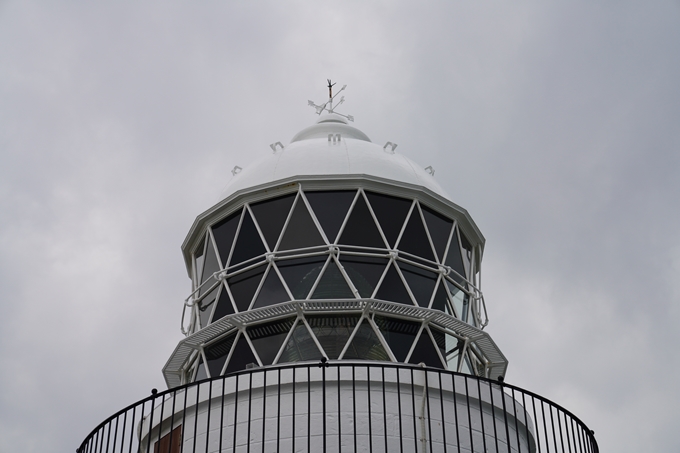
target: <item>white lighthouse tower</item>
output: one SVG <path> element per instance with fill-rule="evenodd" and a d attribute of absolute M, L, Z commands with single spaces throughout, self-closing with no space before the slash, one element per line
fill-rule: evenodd
<path fill-rule="evenodd" d="M 502 382 L 509 362 L 484 328 L 489 321 L 479 279 L 485 239 L 466 210 L 455 204 L 437 182 L 431 167 L 425 169 L 396 151 L 396 143 L 374 144 L 365 133 L 351 125 L 354 117 L 336 112 L 339 102 L 329 80 L 329 99 L 324 103 L 309 102 L 319 116 L 315 124 L 300 131 L 285 145 L 277 141 L 257 162 L 234 170 L 220 202 L 198 216 L 181 248 L 193 289 L 185 303 L 181 327 L 185 334 L 162 371 L 168 388 L 118 412 L 94 429 L 77 451 L 84 452 L 361 452 L 598 452 L 592 432 L 573 414 L 542 397 Z"/>

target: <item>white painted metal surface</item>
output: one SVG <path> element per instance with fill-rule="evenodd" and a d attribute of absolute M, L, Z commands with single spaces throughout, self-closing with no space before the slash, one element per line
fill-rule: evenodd
<path fill-rule="evenodd" d="M 431 175 L 419 165 L 403 155 L 394 152 L 395 145 L 389 153 L 380 146 L 371 142 L 363 132 L 347 124 L 345 119 L 335 114 L 322 115 L 316 124 L 301 131 L 293 138 L 290 144 L 272 153 L 263 151 L 263 157 L 252 163 L 243 166 L 243 172 L 233 175 L 220 198 L 226 198 L 237 191 L 293 177 L 342 175 L 350 177 L 354 175 L 369 175 L 401 183 L 424 187 L 441 196 L 449 198 L 444 190 Z"/>

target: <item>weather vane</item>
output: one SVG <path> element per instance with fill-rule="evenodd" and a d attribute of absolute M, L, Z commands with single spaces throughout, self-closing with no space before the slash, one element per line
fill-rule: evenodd
<path fill-rule="evenodd" d="M 333 105 L 334 100 L 348 85 L 343 85 L 341 89 L 333 96 L 333 87 L 337 83 L 332 83 L 331 79 L 327 79 L 328 83 L 329 97 L 328 101 L 320 105 L 315 104 L 313 101 L 309 100 L 308 105 L 312 106 L 316 109 L 316 113 L 319 115 L 325 110 L 329 113 L 334 113 L 345 118 L 350 121 L 354 122 L 354 117 L 351 115 L 346 115 L 335 112 L 334 109 L 336 108 L 344 102 L 344 97 L 343 95 L 334 107 Z"/>

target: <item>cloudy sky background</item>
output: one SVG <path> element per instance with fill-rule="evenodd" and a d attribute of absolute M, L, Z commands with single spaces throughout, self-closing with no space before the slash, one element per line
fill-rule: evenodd
<path fill-rule="evenodd" d="M 487 238 L 482 281 L 491 320 L 488 330 L 510 360 L 507 382 L 535 391 L 567 407 L 593 429 L 603 452 L 680 451 L 677 427 L 680 325 L 680 9 L 678 1 L 626 2 L 233 2 L 229 4 L 186 2 L 26 2 L 0 1 L 0 452 L 72 452 L 92 428 L 110 414 L 164 386 L 160 370 L 181 337 L 179 326 L 182 301 L 191 290 L 179 248 L 195 216 L 216 202 L 235 165 L 244 166 L 316 119 L 306 100 L 323 100 L 326 77 L 348 85 L 343 111 L 355 115 L 356 125 L 377 142 L 396 141 L 402 154 L 436 170 L 436 177 L 457 203 L 467 208 Z"/>

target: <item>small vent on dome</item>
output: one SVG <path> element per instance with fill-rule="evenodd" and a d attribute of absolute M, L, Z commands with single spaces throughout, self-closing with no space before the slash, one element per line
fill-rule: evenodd
<path fill-rule="evenodd" d="M 395 150 L 398 145 L 389 141 L 384 145 L 383 150 L 386 152 L 390 154 L 394 154 L 395 152 Z M 390 149 L 387 148 L 389 147 Z"/>

